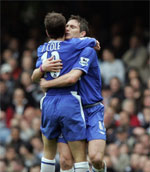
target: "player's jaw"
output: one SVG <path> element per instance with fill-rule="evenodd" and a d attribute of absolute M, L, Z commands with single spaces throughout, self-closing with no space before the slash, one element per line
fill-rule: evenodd
<path fill-rule="evenodd" d="M 78 32 L 73 32 L 69 31 L 71 32 L 66 32 L 65 35 L 65 39 L 78 38 L 80 37 L 80 33 Z"/>

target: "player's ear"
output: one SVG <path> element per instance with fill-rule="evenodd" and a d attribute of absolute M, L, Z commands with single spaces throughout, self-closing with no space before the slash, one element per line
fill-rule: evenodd
<path fill-rule="evenodd" d="M 49 38 L 50 37 L 47 30 L 46 29 L 46 34 Z"/>
<path fill-rule="evenodd" d="M 80 36 L 81 38 L 86 36 L 86 31 L 82 31 L 81 33 L 80 31 Z"/>

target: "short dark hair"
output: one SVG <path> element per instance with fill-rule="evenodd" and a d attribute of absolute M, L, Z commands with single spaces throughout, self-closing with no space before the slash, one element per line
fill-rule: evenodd
<path fill-rule="evenodd" d="M 65 32 L 66 21 L 65 17 L 60 13 L 52 12 L 50 13 L 48 13 L 45 17 L 44 21 L 45 27 L 51 39 L 52 38 L 56 39 L 58 38 L 62 38 L 64 36 Z"/>
<path fill-rule="evenodd" d="M 86 35 L 89 35 L 89 29 L 87 20 L 83 18 L 78 15 L 71 15 L 68 21 L 73 20 L 77 20 L 79 22 L 80 26 L 80 32 L 85 31 L 86 31 Z"/>

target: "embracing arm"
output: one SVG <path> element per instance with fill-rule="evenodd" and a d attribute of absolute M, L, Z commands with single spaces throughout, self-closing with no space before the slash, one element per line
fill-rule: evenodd
<path fill-rule="evenodd" d="M 51 80 L 48 81 L 42 78 L 40 82 L 40 84 L 41 88 L 45 89 L 53 87 L 61 87 L 70 86 L 76 83 L 82 75 L 84 73 L 82 72 L 84 71 L 80 70 L 75 69 L 77 70 L 72 70 L 68 73 L 61 76 L 55 79 Z"/>
<path fill-rule="evenodd" d="M 45 72 L 60 72 L 58 71 L 62 69 L 62 64 L 60 59 L 58 60 L 53 60 L 53 57 L 52 57 L 48 59 L 42 64 L 41 65 L 41 66 L 33 71 L 31 78 L 33 82 L 39 82 L 41 78 Z"/>
<path fill-rule="evenodd" d="M 42 77 L 44 73 L 42 72 L 41 72 L 40 68 L 38 68 L 34 70 L 32 74 L 31 78 L 33 82 L 39 82 Z"/>

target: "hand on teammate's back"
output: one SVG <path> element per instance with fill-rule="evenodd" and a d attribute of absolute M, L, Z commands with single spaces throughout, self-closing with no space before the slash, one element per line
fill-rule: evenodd
<path fill-rule="evenodd" d="M 54 57 L 53 56 L 49 58 L 45 60 L 46 61 L 42 64 L 42 68 L 44 72 L 59 72 L 62 68 L 62 66 L 61 59 L 55 60 L 53 60 Z"/>
<path fill-rule="evenodd" d="M 97 39 L 96 43 L 96 47 L 95 45 L 94 49 L 99 51 L 101 49 L 100 44 L 100 43 Z"/>

